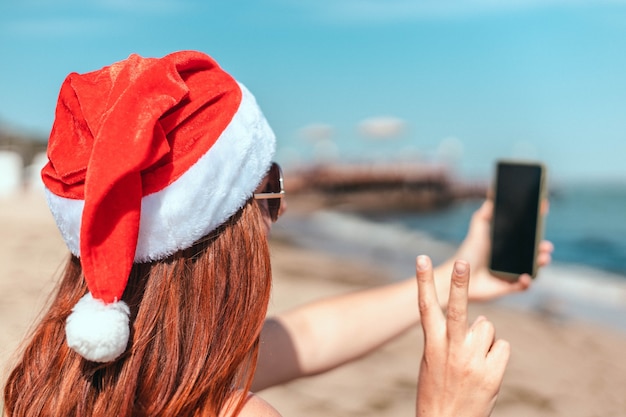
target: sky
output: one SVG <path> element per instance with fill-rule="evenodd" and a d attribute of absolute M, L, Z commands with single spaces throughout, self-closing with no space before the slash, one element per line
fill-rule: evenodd
<path fill-rule="evenodd" d="M 321 159 L 447 162 L 461 177 L 480 178 L 490 175 L 496 158 L 521 158 L 539 160 L 547 165 L 552 179 L 559 181 L 608 180 L 626 182 L 626 0 L 229 0 L 0 0 L 0 123 L 47 137 L 52 124 L 58 91 L 67 73 L 92 71 L 135 54 L 158 57 L 177 50 L 196 49 L 211 55 L 220 65 L 252 91 L 278 137 L 277 161 L 290 166 Z"/>

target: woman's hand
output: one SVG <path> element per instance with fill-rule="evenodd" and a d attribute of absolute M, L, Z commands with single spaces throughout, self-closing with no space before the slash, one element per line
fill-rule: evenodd
<path fill-rule="evenodd" d="M 490 273 L 488 266 L 488 260 L 491 247 L 490 228 L 491 219 L 493 214 L 493 204 L 491 200 L 486 200 L 480 208 L 473 214 L 470 224 L 468 233 L 453 259 L 465 259 L 472 267 L 472 278 L 469 288 L 469 300 L 474 301 L 485 301 L 511 293 L 526 290 L 532 282 L 531 276 L 524 274 L 517 281 L 511 282 L 500 279 Z M 550 241 L 542 241 L 539 246 L 539 251 L 537 260 L 539 267 L 547 266 L 551 261 L 551 255 L 554 248 Z M 443 290 L 450 284 L 447 279 L 455 261 L 451 260 L 442 265 L 441 271 L 437 271 L 438 280 Z M 542 209 L 543 215 L 547 214 L 548 207 L 546 202 Z"/>
<path fill-rule="evenodd" d="M 462 416 L 467 417 L 480 417 L 489 416 L 495 404 L 510 353 L 510 348 L 507 342 L 495 339 L 495 331 L 493 325 L 481 316 L 469 328 L 467 321 L 468 289 L 470 280 L 469 265 L 466 261 L 455 261 L 451 282 L 447 315 L 445 318 L 438 302 L 430 259 L 421 255 L 417 260 L 418 301 L 425 341 L 424 352 L 419 373 L 416 416 L 433 417 Z"/>

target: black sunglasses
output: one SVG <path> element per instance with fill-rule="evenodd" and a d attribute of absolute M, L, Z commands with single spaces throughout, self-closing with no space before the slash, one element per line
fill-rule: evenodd
<path fill-rule="evenodd" d="M 277 163 L 273 162 L 264 180 L 265 184 L 261 192 L 253 194 L 255 199 L 267 200 L 269 213 L 273 222 L 276 222 L 281 212 L 281 203 L 285 193 L 283 185 L 283 177 L 281 168 Z"/>

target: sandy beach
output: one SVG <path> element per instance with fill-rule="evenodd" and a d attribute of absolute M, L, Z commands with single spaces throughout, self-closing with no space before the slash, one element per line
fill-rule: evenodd
<path fill-rule="evenodd" d="M 626 331 L 560 313 L 557 300 L 538 308 L 515 307 L 515 303 L 498 302 L 471 306 L 472 317 L 482 313 L 495 323 L 499 337 L 511 342 L 513 353 L 494 415 L 508 417 L 534 416 L 603 417 L 626 416 Z M 414 414 L 415 388 L 422 343 L 421 329 L 416 328 L 372 354 L 326 374 L 297 381 L 260 393 L 286 416 L 409 416 Z M 12 355 L 46 301 L 67 252 L 41 194 L 24 194 L 0 200 L 0 332 L 0 376 L 3 383 L 12 360 Z M 301 246 L 285 238 L 284 231 L 272 239 L 274 286 L 270 312 L 278 312 L 309 300 L 383 284 L 394 278 L 395 271 L 354 258 Z M 567 269 L 549 268 L 538 279 L 546 281 L 564 279 Z M 285 220 L 287 225 L 297 220 L 299 209 L 295 204 Z M 532 298 L 542 287 L 538 285 L 524 296 Z M 443 257 L 442 248 L 433 246 L 432 251 Z M 429 253 L 427 246 L 414 251 Z M 618 323 L 626 318 L 615 318 Z"/>

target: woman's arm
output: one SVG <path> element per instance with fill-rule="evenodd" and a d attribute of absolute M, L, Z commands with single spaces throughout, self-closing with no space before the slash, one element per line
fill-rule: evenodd
<path fill-rule="evenodd" d="M 505 341 L 496 339 L 494 326 L 484 317 L 480 317 L 469 327 L 467 310 L 470 276 L 470 265 L 464 261 L 456 261 L 453 266 L 447 299 L 449 304 L 447 315 L 442 314 L 430 259 L 426 256 L 419 256 L 416 263 L 417 303 L 413 302 L 413 307 L 421 317 L 425 343 L 417 386 L 416 407 L 416 416 L 443 417 L 451 417 L 462 415 L 469 417 L 488 417 L 495 405 L 510 354 L 509 344 Z M 258 397 L 249 396 L 240 415 L 271 416 L 279 417 L 277 411 Z M 375 343 L 375 340 L 365 337 L 365 344 Z M 347 337 L 360 335 L 351 332 Z M 219 415 L 231 415 L 228 411 Z"/>
<path fill-rule="evenodd" d="M 414 279 L 380 287 L 316 301 L 280 314 L 267 320 L 262 331 L 258 363 L 252 390 L 256 391 L 304 376 L 314 375 L 331 369 L 367 354 L 415 325 L 419 319 L 415 298 L 417 287 Z"/>
<path fill-rule="evenodd" d="M 420 316 L 416 304 L 417 285 L 414 277 L 397 283 L 317 301 L 280 314 L 267 320 L 262 331 L 258 364 L 252 389 L 256 391 L 301 377 L 321 373 L 363 356 L 398 336 L 419 322 Z M 469 300 L 486 300 L 526 289 L 531 284 L 528 275 L 513 283 L 501 280 L 491 275 L 487 268 L 487 258 L 489 250 L 489 222 L 491 214 L 491 204 L 485 203 L 473 216 L 468 234 L 454 259 L 466 259 L 472 267 L 472 278 L 469 289 Z M 454 263 L 451 259 L 435 269 L 436 292 L 442 308 L 447 306 L 451 275 Z M 540 248 L 539 264 L 543 266 L 550 262 L 551 244 L 545 241 Z"/>

